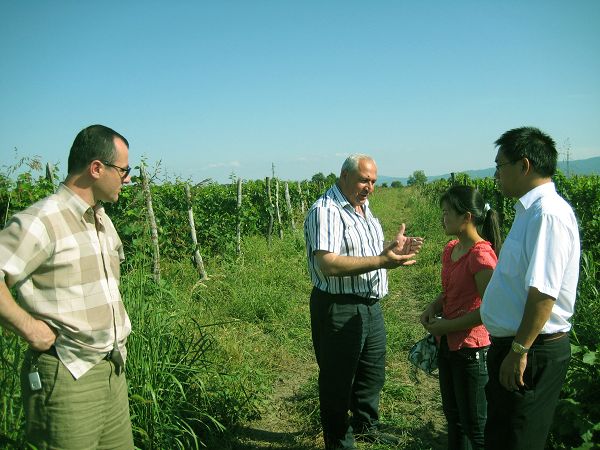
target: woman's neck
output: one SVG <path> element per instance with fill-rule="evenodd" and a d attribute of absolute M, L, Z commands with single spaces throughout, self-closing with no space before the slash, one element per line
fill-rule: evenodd
<path fill-rule="evenodd" d="M 476 243 L 482 241 L 483 239 L 478 233 L 474 226 L 468 226 L 460 233 L 456 236 L 459 242 L 458 245 L 463 249 L 467 249 L 471 247 Z"/>

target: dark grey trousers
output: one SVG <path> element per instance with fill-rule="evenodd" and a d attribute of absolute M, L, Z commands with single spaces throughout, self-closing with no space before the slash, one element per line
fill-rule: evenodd
<path fill-rule="evenodd" d="M 352 295 L 339 295 L 329 294 L 314 288 L 311 295 L 310 303 L 312 338 L 319 370 L 319 391 L 321 419 L 327 448 L 354 448 L 353 431 L 362 432 L 379 424 L 379 399 L 385 376 L 386 333 L 380 304 L 375 300 Z"/>
<path fill-rule="evenodd" d="M 554 412 L 567 371 L 571 353 L 568 334 L 558 339 L 546 341 L 541 335 L 530 348 L 524 377 L 525 387 L 515 392 L 509 392 L 500 385 L 498 378 L 500 366 L 511 346 L 512 338 L 493 338 L 487 358 L 489 379 L 486 389 L 488 405 L 488 415 L 485 431 L 485 448 L 492 450 L 543 450 L 553 419 Z"/>

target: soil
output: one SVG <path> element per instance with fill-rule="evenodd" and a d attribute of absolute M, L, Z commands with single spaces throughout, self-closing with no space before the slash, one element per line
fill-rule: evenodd
<path fill-rule="evenodd" d="M 318 373 L 315 362 L 296 362 L 294 367 L 286 367 L 277 381 L 270 399 L 260 418 L 231 431 L 235 437 L 229 446 L 218 449 L 247 450 L 253 449 L 308 450 L 323 449 L 322 435 L 305 430 L 306 424 L 294 418 L 295 404 L 302 394 L 298 391 L 299 387 L 305 384 L 309 375 Z M 440 450 L 446 448 L 445 435 L 445 420 L 440 410 L 439 388 L 437 378 L 427 375 L 402 363 L 400 368 L 407 376 L 406 382 L 414 386 L 418 400 L 406 406 L 406 415 L 418 415 L 423 423 L 420 428 L 407 431 L 391 427 L 387 430 L 399 436 L 403 442 L 398 448 L 418 450 L 427 449 Z M 359 443 L 357 448 L 367 450 L 381 450 L 386 447 Z"/>
<path fill-rule="evenodd" d="M 294 367 L 286 366 L 276 383 L 267 407 L 262 412 L 261 418 L 235 430 L 236 442 L 231 448 L 237 450 L 262 449 L 309 450 L 322 448 L 322 436 L 308 436 L 302 425 L 294 416 L 294 404 L 301 394 L 297 389 L 305 383 L 310 373 L 316 373 L 317 369 L 316 363 L 300 362 L 296 361 Z"/>

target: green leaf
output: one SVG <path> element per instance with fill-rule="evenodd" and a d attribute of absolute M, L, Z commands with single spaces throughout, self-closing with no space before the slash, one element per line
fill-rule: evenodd
<path fill-rule="evenodd" d="M 582 361 L 586 364 L 592 365 L 596 364 L 596 352 L 590 351 L 583 356 L 583 357 Z"/>

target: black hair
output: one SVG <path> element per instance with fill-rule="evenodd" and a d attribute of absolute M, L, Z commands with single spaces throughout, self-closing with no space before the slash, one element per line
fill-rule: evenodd
<path fill-rule="evenodd" d="M 459 214 L 471 213 L 475 225 L 480 231 L 481 236 L 492 244 L 492 247 L 498 256 L 502 243 L 502 239 L 500 231 L 499 218 L 498 213 L 494 210 L 490 208 L 479 191 L 475 187 L 464 185 L 454 185 L 443 194 L 440 199 L 440 207 L 445 203 L 454 211 Z"/>
<path fill-rule="evenodd" d="M 85 169 L 90 162 L 97 160 L 111 164 L 115 162 L 116 156 L 116 150 L 114 144 L 114 138 L 120 138 L 129 148 L 129 143 L 122 135 L 108 127 L 101 125 L 91 125 L 79 132 L 76 137 L 71 147 L 68 159 L 68 173 L 73 174 L 78 173 Z"/>
<path fill-rule="evenodd" d="M 556 149 L 554 140 L 548 135 L 537 128 L 533 127 L 523 127 L 510 130 L 505 133 L 494 143 L 510 162 L 515 162 L 522 158 L 527 158 L 530 162 L 535 172 L 544 177 L 550 177 L 554 175 L 556 171 L 558 153 Z"/>

